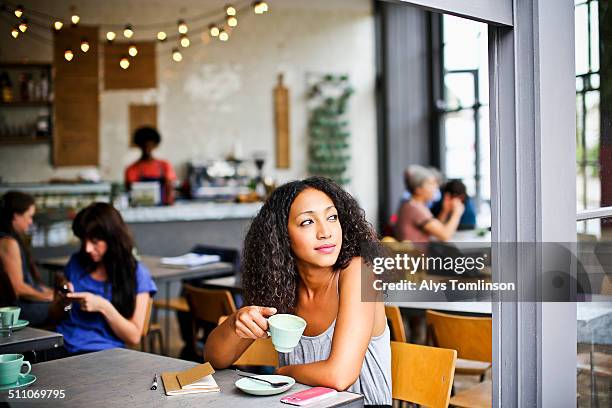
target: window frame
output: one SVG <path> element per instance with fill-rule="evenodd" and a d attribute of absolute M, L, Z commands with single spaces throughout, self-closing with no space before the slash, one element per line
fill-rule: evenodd
<path fill-rule="evenodd" d="M 518 0 L 395 0 L 432 10 L 489 23 L 489 55 L 492 227 L 492 240 L 498 242 L 574 242 L 576 238 L 576 126 L 575 72 L 574 3 L 551 0 L 522 1 Z M 497 303 L 493 305 L 493 406 L 565 406 L 576 401 L 576 319 L 566 319 L 576 315 L 576 303 Z M 543 272 L 547 267 L 542 259 L 517 259 L 510 253 L 501 253 L 493 265 L 514 265 L 503 270 L 494 267 L 493 280 L 500 280 L 527 265 Z M 538 276 L 523 276 L 518 287 L 533 287 L 538 281 Z"/>

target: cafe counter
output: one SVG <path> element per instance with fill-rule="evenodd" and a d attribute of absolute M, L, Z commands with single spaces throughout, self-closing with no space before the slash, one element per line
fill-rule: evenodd
<path fill-rule="evenodd" d="M 140 252 L 148 255 L 169 256 L 184 254 L 196 245 L 202 245 L 240 249 L 248 227 L 252 219 L 257 214 L 263 203 L 209 203 L 179 202 L 172 206 L 162 207 L 143 207 L 129 208 L 121 210 L 121 214 L 131 231 Z"/>

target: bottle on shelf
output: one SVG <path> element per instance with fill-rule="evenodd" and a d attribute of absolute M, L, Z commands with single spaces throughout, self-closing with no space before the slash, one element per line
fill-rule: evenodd
<path fill-rule="evenodd" d="M 42 71 L 39 83 L 39 88 L 40 100 L 45 101 L 49 101 L 52 99 L 50 94 L 49 85 L 49 80 L 45 71 Z"/>
<path fill-rule="evenodd" d="M 0 76 L 1 98 L 3 102 L 9 102 L 13 101 L 13 97 L 12 82 L 8 73 L 5 70 Z"/>
<path fill-rule="evenodd" d="M 29 99 L 28 89 L 27 74 L 23 72 L 19 74 L 19 78 L 20 100 L 23 101 L 28 101 Z"/>
<path fill-rule="evenodd" d="M 50 122 L 49 124 L 50 119 L 48 111 L 44 109 L 39 110 L 39 111 L 36 123 L 36 137 L 44 137 L 49 136 L 50 132 Z"/>

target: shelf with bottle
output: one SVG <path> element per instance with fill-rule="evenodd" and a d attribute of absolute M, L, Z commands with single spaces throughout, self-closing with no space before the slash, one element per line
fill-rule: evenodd
<path fill-rule="evenodd" d="M 53 128 L 53 96 L 51 80 L 52 76 L 52 65 L 48 63 L 35 63 L 31 62 L 17 63 L 0 63 L 0 145 L 13 144 L 29 144 L 46 143 L 52 140 Z"/>

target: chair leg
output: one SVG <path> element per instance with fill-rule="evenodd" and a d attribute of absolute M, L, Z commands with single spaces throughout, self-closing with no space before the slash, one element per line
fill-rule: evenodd
<path fill-rule="evenodd" d="M 160 354 L 162 354 L 163 350 L 165 350 L 164 345 L 163 335 L 161 331 L 159 331 L 158 334 L 158 338 L 160 350 Z"/>
<path fill-rule="evenodd" d="M 480 375 L 480 379 L 479 382 L 483 382 L 485 379 L 485 372 L 484 372 Z"/>

